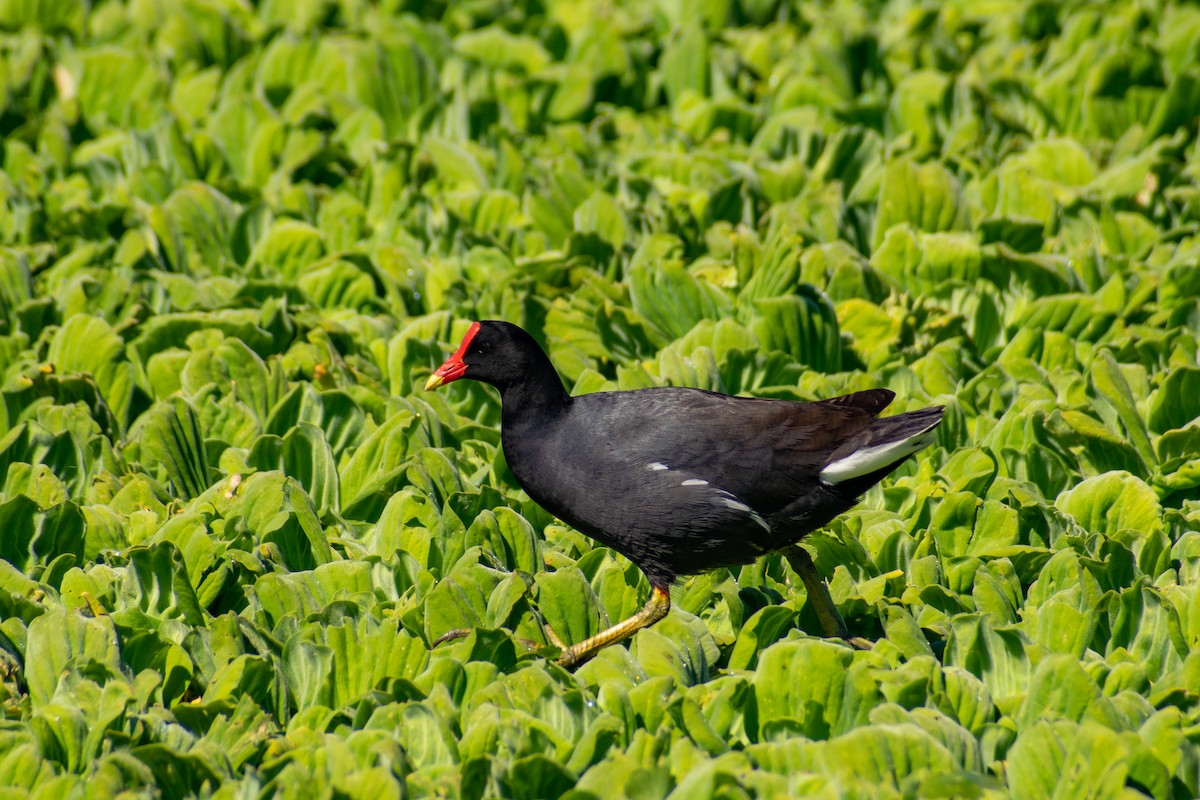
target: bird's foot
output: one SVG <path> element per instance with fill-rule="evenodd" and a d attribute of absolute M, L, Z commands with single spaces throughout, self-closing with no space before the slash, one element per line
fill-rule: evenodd
<path fill-rule="evenodd" d="M 431 649 L 443 643 L 457 639 L 464 638 L 475 631 L 471 628 L 457 628 L 446 632 L 433 641 L 431 645 Z M 531 652 L 539 650 L 543 645 L 531 640 L 513 636 L 513 640 L 524 647 Z M 555 646 L 561 647 L 561 643 L 554 641 Z"/>
<path fill-rule="evenodd" d="M 593 646 L 590 639 L 572 646 L 567 646 L 548 624 L 543 624 L 543 630 L 550 646 L 560 651 L 559 655 L 554 658 L 555 663 L 564 668 L 570 670 L 588 660 L 604 645 Z M 470 628 L 457 628 L 446 632 L 432 642 L 431 649 L 449 641 L 464 638 L 475 631 Z M 514 641 L 525 647 L 528 652 L 535 653 L 543 649 L 546 645 L 520 637 L 513 637 Z"/>
<path fill-rule="evenodd" d="M 605 647 L 625 640 L 641 629 L 651 626 L 666 616 L 670 608 L 670 598 L 668 589 L 664 586 L 654 585 L 649 599 L 643 608 L 632 616 L 583 641 L 565 648 L 555 662 L 567 669 L 571 669 L 589 660 Z"/>
<path fill-rule="evenodd" d="M 432 649 L 443 643 L 457 639 L 464 638 L 474 631 L 470 628 L 458 628 L 447 631 L 433 641 L 430 646 Z"/>
<path fill-rule="evenodd" d="M 567 669 L 572 669 L 589 660 L 604 647 L 624 640 L 643 628 L 648 627 L 666 616 L 670 608 L 670 598 L 666 587 L 654 586 L 650 598 L 642 610 L 625 620 L 581 642 L 567 646 L 549 625 L 543 623 L 543 630 L 549 643 L 562 652 L 554 659 L 558 665 Z M 465 637 L 474 631 L 469 628 L 457 628 L 446 632 L 433 641 L 432 648 L 447 641 Z M 542 649 L 542 644 L 514 636 L 515 641 L 527 647 L 530 652 L 536 652 Z"/>

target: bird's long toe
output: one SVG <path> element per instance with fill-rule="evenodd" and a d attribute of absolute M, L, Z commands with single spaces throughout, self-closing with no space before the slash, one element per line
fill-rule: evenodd
<path fill-rule="evenodd" d="M 466 637 L 472 633 L 474 629 L 468 628 L 458 628 L 447 631 L 435 639 L 431 644 L 431 649 L 436 647 L 446 642 Z"/>

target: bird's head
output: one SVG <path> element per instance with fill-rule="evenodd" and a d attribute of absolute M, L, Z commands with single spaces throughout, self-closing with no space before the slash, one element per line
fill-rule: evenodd
<path fill-rule="evenodd" d="M 462 378 L 474 379 L 503 389 L 526 380 L 547 361 L 541 348 L 530 334 L 512 323 L 494 320 L 484 320 L 472 324 L 456 351 L 432 374 L 425 385 L 427 391 Z"/>

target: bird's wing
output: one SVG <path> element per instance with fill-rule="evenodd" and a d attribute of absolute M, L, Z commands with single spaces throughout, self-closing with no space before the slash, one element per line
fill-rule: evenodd
<path fill-rule="evenodd" d="M 893 396 L 887 389 L 863 392 L 814 403 L 732 397 L 698 390 L 674 389 L 651 389 L 642 391 L 587 395 L 574 399 L 586 406 L 591 435 L 607 444 L 610 458 L 660 464 L 698 476 L 766 515 L 788 504 L 798 493 L 812 487 L 829 455 L 848 439 L 865 429 Z"/>

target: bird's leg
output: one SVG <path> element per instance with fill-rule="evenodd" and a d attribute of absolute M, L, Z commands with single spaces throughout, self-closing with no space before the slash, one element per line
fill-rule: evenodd
<path fill-rule="evenodd" d="M 651 626 L 666 616 L 670 608 L 669 592 L 665 587 L 653 586 L 650 599 L 642 609 L 632 616 L 583 641 L 567 647 L 549 625 L 543 625 L 543 630 L 552 645 L 560 648 L 564 652 L 555 660 L 559 665 L 569 669 L 579 665 L 593 657 L 597 652 L 607 646 L 624 640 L 643 628 Z M 446 632 L 432 643 L 434 647 L 444 642 L 466 637 L 473 631 L 469 628 L 459 628 Z M 540 647 L 537 643 L 521 638 L 514 638 L 533 652 Z"/>
<path fill-rule="evenodd" d="M 653 625 L 667 615 L 671 606 L 669 593 L 666 587 L 653 585 L 650 599 L 639 612 L 619 623 L 583 641 L 566 648 L 556 661 L 559 665 L 569 669 L 579 665 L 588 660 L 604 647 L 621 641 L 629 637 L 639 630 Z"/>
<path fill-rule="evenodd" d="M 781 550 L 784 556 L 805 585 L 809 601 L 818 618 L 825 636 L 832 638 L 841 638 L 855 648 L 864 650 L 871 649 L 871 643 L 862 637 L 851 636 L 833 601 L 826 584 L 818 573 L 808 552 L 797 543 Z"/>

